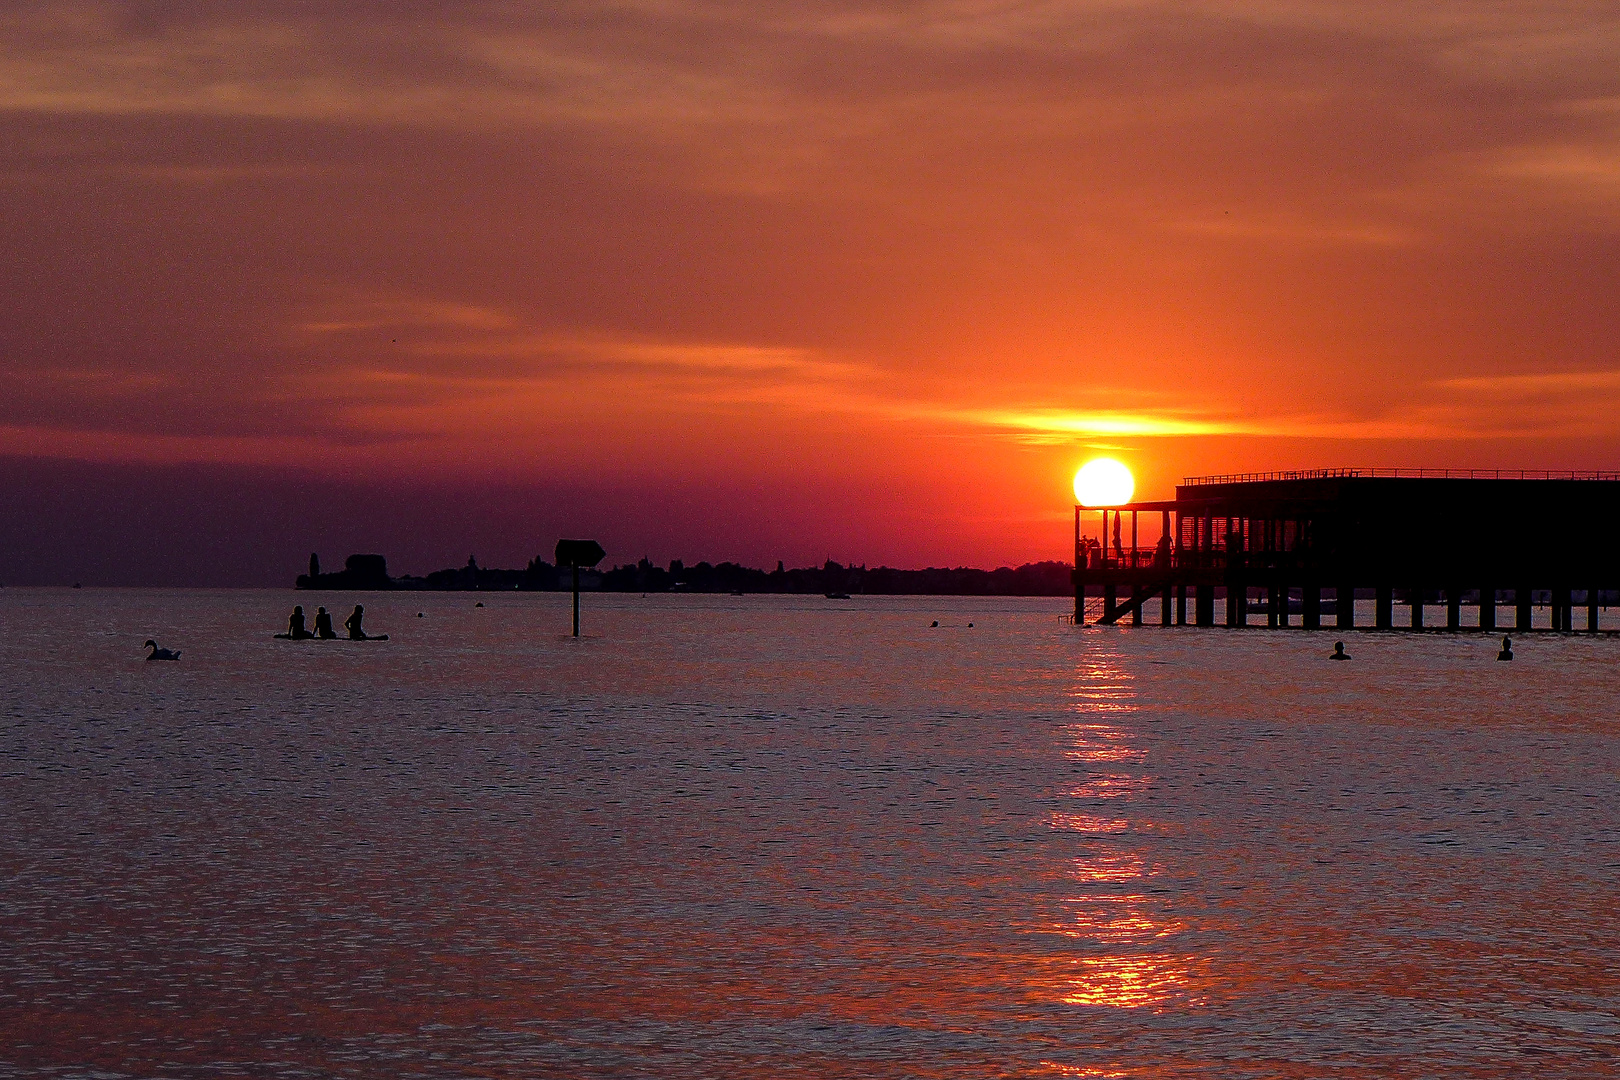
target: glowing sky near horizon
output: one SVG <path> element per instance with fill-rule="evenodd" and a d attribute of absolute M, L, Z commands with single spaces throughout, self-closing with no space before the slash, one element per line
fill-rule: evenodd
<path fill-rule="evenodd" d="M 1073 470 L 1100 452 L 1125 460 L 1149 499 L 1186 474 L 1335 465 L 1614 468 L 1620 439 L 1620 13 L 1605 3 L 1319 2 L 857 2 L 387 3 L 23 3 L 0 11 L 0 390 L 0 454 L 45 470 L 67 462 L 142 472 L 179 465 L 301 471 L 324 481 L 551 492 L 560 479 L 625 496 L 576 525 L 623 537 L 618 555 L 670 555 L 635 503 L 671 491 L 683 542 L 756 563 L 837 553 L 853 561 L 992 563 L 1063 556 Z"/>

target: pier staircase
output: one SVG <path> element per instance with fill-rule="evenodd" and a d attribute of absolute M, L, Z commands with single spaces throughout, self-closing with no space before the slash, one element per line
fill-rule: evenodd
<path fill-rule="evenodd" d="M 1171 583 L 1171 579 L 1168 575 L 1162 578 L 1151 581 L 1133 596 L 1121 603 L 1117 604 L 1112 614 L 1103 611 L 1096 621 L 1098 625 L 1113 625 L 1137 612 L 1146 601 L 1156 596 L 1161 596 Z M 1104 603 L 1099 599 L 1097 603 L 1101 611 Z M 1087 612 L 1089 617 L 1091 609 L 1088 601 Z"/>

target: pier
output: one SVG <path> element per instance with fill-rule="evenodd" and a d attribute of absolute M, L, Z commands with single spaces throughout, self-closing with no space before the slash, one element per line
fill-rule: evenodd
<path fill-rule="evenodd" d="M 1143 625 L 1145 604 L 1159 599 L 1158 624 L 1208 627 L 1218 625 L 1300 628 L 1599 632 L 1599 608 L 1620 591 L 1620 473 L 1529 472 L 1343 469 L 1185 478 L 1170 500 L 1075 508 L 1074 622 Z M 1357 596 L 1374 601 L 1371 625 L 1355 622 Z M 1545 626 L 1533 626 L 1537 600 L 1550 611 Z M 1425 607 L 1443 607 L 1444 618 L 1429 623 Z M 1144 546 L 1144 532 L 1158 535 Z"/>

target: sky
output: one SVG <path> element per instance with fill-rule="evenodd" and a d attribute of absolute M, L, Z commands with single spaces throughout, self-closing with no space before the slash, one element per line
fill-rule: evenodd
<path fill-rule="evenodd" d="M 1620 456 L 1620 13 L 1613 3 L 920 0 L 910 3 L 647 0 L 502 4 L 414 1 L 9 3 L 0 12 L 0 584 L 286 585 L 315 549 L 330 566 L 354 550 L 386 553 L 395 572 L 521 564 L 569 534 L 598 537 L 615 563 L 639 558 L 992 566 L 1066 557 L 1072 549 L 1073 471 L 1098 453 L 1130 464 L 1142 498 L 1167 498 L 1184 475 L 1322 467 L 1617 469 Z"/>

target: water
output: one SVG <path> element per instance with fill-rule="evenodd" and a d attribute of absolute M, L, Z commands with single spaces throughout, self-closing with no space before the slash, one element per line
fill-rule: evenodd
<path fill-rule="evenodd" d="M 355 598 L 284 593 L 0 589 L 0 1076 L 125 1077 L 1595 1077 L 1620 1072 L 1620 640 L 1524 637 L 1512 665 L 1494 662 L 1495 638 L 1355 633 L 1350 664 L 1327 663 L 1331 632 L 1070 628 L 1063 601 L 585 596 L 585 640 L 566 639 L 566 598 L 556 595 L 366 595 L 367 625 L 388 644 L 272 642 L 294 601 L 346 611 Z M 184 651 L 177 665 L 140 661 L 146 636 Z"/>

